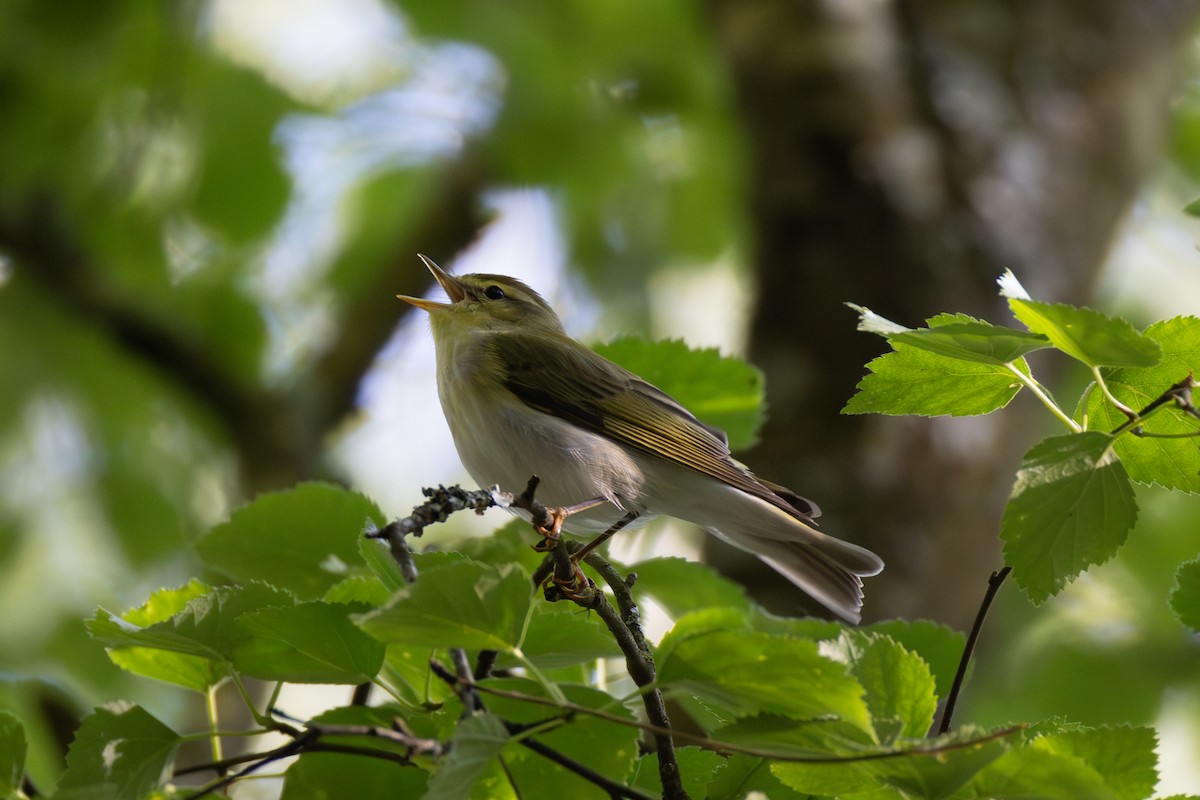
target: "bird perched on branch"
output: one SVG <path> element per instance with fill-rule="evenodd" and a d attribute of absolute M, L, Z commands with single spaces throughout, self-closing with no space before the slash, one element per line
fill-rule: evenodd
<path fill-rule="evenodd" d="M 597 542 L 633 521 L 665 515 L 695 523 L 733 545 L 755 555 L 842 618 L 859 622 L 862 603 L 862 577 L 878 574 L 885 565 L 876 554 L 813 529 L 817 506 L 784 488 L 760 479 L 731 457 L 724 432 L 703 423 L 663 391 L 570 338 L 548 303 L 519 279 L 491 274 L 449 275 L 424 255 L 420 257 L 449 297 L 449 304 L 405 295 L 399 298 L 429 313 L 435 343 L 439 397 L 458 452 L 469 474 L 481 485 L 517 492 L 533 474 L 539 476 L 538 500 L 556 509 L 558 524 L 571 533 L 600 533 Z"/>

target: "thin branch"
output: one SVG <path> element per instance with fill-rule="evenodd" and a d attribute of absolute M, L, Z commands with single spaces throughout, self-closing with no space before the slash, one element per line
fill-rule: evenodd
<path fill-rule="evenodd" d="M 1012 569 L 1007 565 L 997 572 L 993 572 L 988 581 L 988 587 L 965 645 L 944 709 L 938 733 L 943 734 L 950 730 L 951 720 L 965 679 L 967 668 L 982 629 L 985 618 L 998 591 Z"/>
<path fill-rule="evenodd" d="M 729 743 L 685 731 L 668 729 L 596 709 L 572 703 L 559 704 L 540 696 L 480 684 L 475 687 L 481 693 L 553 708 L 578 715 L 589 716 L 618 725 L 635 728 L 652 734 L 658 732 L 671 734 L 675 738 L 724 755 L 738 754 L 778 762 L 828 764 L 847 763 L 913 756 L 931 756 L 962 749 L 968 749 L 987 742 L 1013 735 L 1028 728 L 1025 724 L 1011 725 L 969 740 L 923 745 L 857 754 L 817 755 L 796 755 Z"/>
<path fill-rule="evenodd" d="M 1112 431 L 1111 435 L 1116 436 L 1128 431 L 1137 436 L 1170 438 L 1179 434 L 1149 434 L 1142 430 L 1141 426 L 1147 418 L 1172 402 L 1185 413 L 1200 420 L 1200 413 L 1193 404 L 1193 396 L 1192 391 L 1197 385 L 1193 375 L 1189 373 L 1186 377 L 1174 384 L 1125 422 Z M 1182 434 L 1189 437 L 1194 434 Z"/>

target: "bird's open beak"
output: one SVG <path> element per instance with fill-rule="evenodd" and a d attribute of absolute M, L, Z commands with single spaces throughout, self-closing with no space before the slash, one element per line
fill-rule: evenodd
<path fill-rule="evenodd" d="M 459 302 L 466 297 L 466 291 L 457 279 L 445 272 L 431 259 L 421 254 L 417 254 L 450 298 L 451 304 Z M 427 311 L 444 308 L 448 308 L 450 304 L 443 303 L 423 298 L 401 295 L 396 296 L 402 300 Z"/>

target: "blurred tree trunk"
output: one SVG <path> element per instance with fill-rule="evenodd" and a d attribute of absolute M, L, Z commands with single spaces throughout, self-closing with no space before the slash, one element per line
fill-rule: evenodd
<path fill-rule="evenodd" d="M 1025 396 L 997 417 L 960 421 L 839 416 L 870 358 L 889 349 L 881 338 L 854 332 L 855 314 L 842 304 L 852 300 L 911 327 L 941 311 L 963 311 L 1004 323 L 1009 317 L 997 298 L 995 280 L 1007 267 L 1040 299 L 1084 302 L 1112 237 L 1162 136 L 1178 56 L 1197 13 L 1193 3 L 1146 0 L 1076 3 L 1058 1 L 858 2 L 847 0 L 715 0 L 710 7 L 714 27 L 727 55 L 751 153 L 749 203 L 760 300 L 752 326 L 752 358 L 767 372 L 770 419 L 759 447 L 746 458 L 760 473 L 810 495 L 824 507 L 826 528 L 877 549 L 889 568 L 869 584 L 866 618 L 928 616 L 960 627 L 971 618 L 989 573 L 1001 565 L 997 523 L 1020 456 L 1046 429 L 1046 416 Z"/>

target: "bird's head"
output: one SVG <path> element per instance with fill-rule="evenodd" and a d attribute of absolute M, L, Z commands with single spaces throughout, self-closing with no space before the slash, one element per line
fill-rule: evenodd
<path fill-rule="evenodd" d="M 449 297 L 449 303 L 402 295 L 398 298 L 430 313 L 435 335 L 444 332 L 474 330 L 539 329 L 562 333 L 562 324 L 548 303 L 526 284 L 515 278 L 492 274 L 472 274 L 452 276 L 427 257 L 420 254 L 422 260 Z"/>

